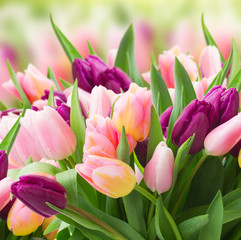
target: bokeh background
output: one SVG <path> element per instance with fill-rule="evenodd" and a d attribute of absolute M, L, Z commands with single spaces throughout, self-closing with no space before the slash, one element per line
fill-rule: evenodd
<path fill-rule="evenodd" d="M 134 24 L 136 43 L 136 55 L 138 68 L 141 73 L 148 71 L 150 67 L 150 53 L 152 49 L 157 60 L 162 50 L 167 50 L 178 44 L 184 52 L 190 52 L 198 62 L 201 51 L 205 44 L 201 26 L 201 14 L 204 13 L 206 23 L 226 60 L 230 52 L 232 39 L 233 37 L 240 49 L 241 41 L 241 1 L 237 0 L 165 0 L 124 0 L 120 1 L 108 0 L 59 0 L 5 1 L 0 0 L 0 82 L 8 81 L 9 77 L 5 62 L 8 58 L 16 71 L 24 71 L 30 62 L 45 74 L 49 65 L 56 75 L 68 81 L 72 81 L 71 67 L 51 27 L 49 16 L 51 12 L 55 22 L 63 32 L 72 42 L 84 57 L 89 54 L 86 42 L 87 38 L 97 54 L 106 61 L 108 50 L 117 48 L 123 34 L 131 22 Z M 0 100 L 6 101 L 7 97 L 6 92 L 0 88 Z"/>

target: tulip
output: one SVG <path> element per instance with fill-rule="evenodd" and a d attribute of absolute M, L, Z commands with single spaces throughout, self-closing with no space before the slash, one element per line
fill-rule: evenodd
<path fill-rule="evenodd" d="M 174 75 L 174 66 L 175 58 L 176 56 L 183 65 L 190 77 L 191 81 L 195 81 L 197 79 L 198 75 L 198 69 L 191 55 L 187 55 L 181 52 L 180 48 L 177 45 L 170 50 L 168 51 L 164 51 L 159 57 L 159 68 L 161 72 L 161 74 L 168 88 L 175 88 Z"/>
<path fill-rule="evenodd" d="M 203 77 L 209 77 L 212 75 L 216 75 L 221 69 L 221 62 L 220 55 L 217 48 L 214 46 L 208 46 L 204 48 L 201 54 L 199 64 L 202 74 Z"/>
<path fill-rule="evenodd" d="M 0 181 L 7 176 L 8 166 L 8 157 L 5 151 L 6 150 L 0 150 Z"/>
<path fill-rule="evenodd" d="M 96 85 L 100 85 L 97 79 L 100 72 L 101 72 L 108 68 L 108 67 L 99 57 L 90 55 L 90 56 L 85 59 L 86 60 L 80 59 L 75 59 L 72 66 L 72 70 L 73 78 L 78 80 L 78 86 L 84 90 L 88 92 L 91 92 L 92 88 Z"/>
<path fill-rule="evenodd" d="M 16 108 L 13 108 L 5 110 L 0 113 L 0 118 L 2 118 L 4 116 L 11 116 L 15 115 L 15 116 L 20 114 L 22 111 L 23 110 L 17 110 Z"/>
<path fill-rule="evenodd" d="M 231 88 L 222 93 L 220 101 L 220 117 L 219 124 L 221 124 L 227 121 L 238 114 L 239 108 L 239 94 L 236 88 Z"/>
<path fill-rule="evenodd" d="M 8 177 L 5 178 L 0 181 L 0 211 L 3 210 L 4 207 L 9 203 L 11 199 L 10 198 L 10 191 L 11 193 L 10 189 L 11 185 L 14 181 L 12 178 Z"/>
<path fill-rule="evenodd" d="M 45 218 L 41 216 L 34 212 L 17 199 L 16 199 L 8 215 L 7 221 L 7 225 L 10 231 L 12 231 L 15 236 L 25 236 L 30 234 L 36 230 L 42 223 L 44 219 Z M 37 195 L 36 198 L 37 200 Z"/>
<path fill-rule="evenodd" d="M 241 114 L 238 114 L 238 115 L 232 118 L 226 122 L 220 125 L 211 131 L 206 137 L 204 141 L 204 143 L 205 151 L 210 155 L 216 156 L 220 156 L 224 155 L 230 151 L 239 141 L 241 138 Z"/>
<path fill-rule="evenodd" d="M 112 102 L 110 97 L 106 88 L 102 86 L 95 86 L 92 91 L 91 93 L 90 108 L 90 112 L 89 116 L 91 116 L 95 114 L 97 114 L 101 116 L 106 117 L 110 114 L 110 111 L 112 106 Z"/>
<path fill-rule="evenodd" d="M 120 134 L 115 126 L 113 122 L 110 118 L 104 118 L 98 115 L 95 115 L 86 120 L 87 129 L 86 127 L 86 134 L 84 148 L 84 152 L 85 154 L 96 155 L 105 157 L 116 158 L 116 150 L 118 146 L 120 138 Z M 130 155 L 131 154 L 136 145 L 136 141 L 129 135 L 127 135 L 127 139 L 129 144 Z"/>
<path fill-rule="evenodd" d="M 67 101 L 67 99 L 64 93 L 59 91 L 54 91 L 54 97 L 57 97 L 61 100 L 66 103 Z M 44 90 L 44 95 L 40 98 L 43 100 L 48 100 L 49 96 L 50 90 Z"/>
<path fill-rule="evenodd" d="M 110 197 L 115 198 L 122 197 L 128 195 L 132 191 L 135 186 L 136 182 L 136 177 L 134 172 L 130 166 L 118 159 L 89 155 L 84 160 L 84 164 L 77 164 L 75 167 L 76 171 L 91 185 L 96 189 L 102 193 Z"/>
<path fill-rule="evenodd" d="M 17 77 L 22 88 L 31 103 L 41 98 L 44 94 L 44 90 L 53 88 L 56 89 L 54 82 L 44 76 L 37 68 L 30 64 L 29 65 L 26 71 L 25 69 L 25 74 L 21 73 L 17 73 Z M 12 93 L 19 98 L 21 98 L 20 97 L 15 88 L 12 82 L 12 80 L 10 80 L 10 81 L 3 84 L 3 87 L 7 90 Z"/>
<path fill-rule="evenodd" d="M 56 108 L 56 110 L 68 125 L 70 126 L 70 107 L 67 105 L 63 103 L 61 105 Z"/>
<path fill-rule="evenodd" d="M 110 49 L 107 54 L 107 63 L 108 67 L 113 68 L 114 66 L 115 60 L 118 50 L 116 49 Z"/>
<path fill-rule="evenodd" d="M 190 150 L 189 153 L 192 154 L 196 153 L 202 149 L 204 140 L 206 136 L 211 129 L 213 118 L 213 106 L 209 103 L 204 101 L 194 100 L 187 105 L 176 121 L 172 131 L 171 138 L 173 143 L 179 147 L 190 137 L 195 133 L 195 137 Z"/>
<path fill-rule="evenodd" d="M 5 207 L 1 210 L 0 211 L 0 218 L 4 220 L 8 220 L 7 219 L 9 212 L 13 205 L 16 199 L 13 195 L 12 200 L 9 201 Z"/>
<path fill-rule="evenodd" d="M 143 167 L 147 166 L 146 165 L 147 151 L 149 138 L 146 138 L 144 141 L 140 142 L 138 142 L 135 148 L 135 153 L 138 159 L 138 160 Z"/>
<path fill-rule="evenodd" d="M 150 161 L 149 161 L 144 170 L 144 180 L 148 188 L 150 188 L 154 193 L 155 189 L 160 194 L 169 190 L 172 184 L 173 179 L 174 161 L 174 156 L 172 150 L 168 148 L 165 142 L 160 142 L 157 146 Z"/>
<path fill-rule="evenodd" d="M 49 107 L 44 107 L 44 110 L 36 112 L 32 110 L 27 110 L 25 115 L 20 121 L 21 127 L 35 143 L 35 148 L 37 148 L 40 153 L 41 158 L 43 157 L 48 159 L 59 160 L 63 159 L 71 155 L 75 151 L 76 143 L 76 138 L 72 130 L 68 124 L 64 120 L 53 108 Z"/>
<path fill-rule="evenodd" d="M 42 231 L 44 232 L 47 228 L 50 223 L 57 217 L 53 216 L 49 218 L 45 218 L 42 225 Z M 55 230 L 43 236 L 48 240 L 52 240 L 56 239 L 57 233 L 58 233 L 58 229 Z"/>
<path fill-rule="evenodd" d="M 128 90 L 130 85 L 132 82 L 132 81 L 126 73 L 125 73 L 120 69 L 116 67 L 115 67 L 111 69 L 107 69 L 99 74 L 98 79 L 99 84 L 103 85 L 104 86 L 108 89 L 110 89 L 116 93 L 121 93 L 121 88 L 124 92 Z"/>
<path fill-rule="evenodd" d="M 151 80 L 150 79 L 151 75 L 150 77 L 150 71 L 148 72 L 142 73 L 142 78 L 149 84 L 151 84 Z"/>
<path fill-rule="evenodd" d="M 166 138 L 167 137 L 168 129 L 169 122 L 173 107 L 174 106 L 172 106 L 168 107 L 160 116 L 159 119 L 161 127 L 162 127 L 163 135 Z"/>
<path fill-rule="evenodd" d="M 130 134 L 136 141 L 140 142 L 144 140 L 148 137 L 150 128 L 150 114 L 151 110 L 152 100 L 151 92 L 144 88 L 138 87 L 136 84 L 132 83 L 128 91 L 121 95 L 119 99 L 115 103 L 113 115 L 113 121 L 117 128 L 120 133 L 124 124 L 124 126 L 127 134 Z"/>
<path fill-rule="evenodd" d="M 46 203 L 47 202 L 61 209 L 64 209 L 67 201 L 66 198 L 66 192 L 64 188 L 61 184 L 54 180 L 43 176 L 33 175 L 26 175 L 20 177 L 18 181 L 12 184 L 11 189 L 11 193 L 33 211 L 42 216 L 47 217 L 58 214 L 58 212 L 49 207 Z"/>

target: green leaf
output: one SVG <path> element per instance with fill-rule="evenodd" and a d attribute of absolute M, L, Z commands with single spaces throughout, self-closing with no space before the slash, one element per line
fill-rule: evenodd
<path fill-rule="evenodd" d="M 205 39 L 207 45 L 215 46 L 218 49 L 220 56 L 222 62 L 225 62 L 224 58 L 221 53 L 216 43 L 210 33 L 206 25 L 205 24 L 204 19 L 204 15 L 203 13 L 201 19 L 202 27 Z"/>
<path fill-rule="evenodd" d="M 106 196 L 106 201 L 105 212 L 110 215 L 117 218 L 121 218 L 119 209 L 118 200 L 116 199 L 114 199 L 110 197 Z"/>
<path fill-rule="evenodd" d="M 125 130 L 125 128 L 126 127 L 122 126 L 122 130 L 120 140 L 116 150 L 117 158 L 128 164 L 130 163 L 129 146 Z"/>
<path fill-rule="evenodd" d="M 193 135 L 193 136 L 189 138 L 179 147 L 175 160 L 174 168 L 173 181 L 171 189 L 170 189 L 166 198 L 164 202 L 164 204 L 168 209 L 169 207 L 169 206 L 176 182 L 178 174 L 181 170 L 184 165 L 184 164 L 187 159 L 188 154 L 193 142 L 195 135 Z"/>
<path fill-rule="evenodd" d="M 32 154 L 27 161 L 26 165 L 33 163 Z"/>
<path fill-rule="evenodd" d="M 8 109 L 7 108 L 3 102 L 1 100 L 0 103 L 0 111 L 4 111 Z"/>
<path fill-rule="evenodd" d="M 49 93 L 48 102 L 48 106 L 52 106 L 54 109 L 55 107 L 54 92 L 54 90 L 53 86 L 52 86 Z"/>
<path fill-rule="evenodd" d="M 134 82 L 140 86 L 143 86 L 142 80 L 138 72 L 137 65 L 136 66 L 135 52 L 134 33 L 133 25 L 131 24 L 130 26 L 125 33 L 123 37 L 119 46 L 119 47 L 115 61 L 115 66 L 118 67 L 128 74 L 129 74 L 128 70 L 129 66 L 128 66 L 130 62 L 130 64 L 132 72 L 132 76 L 130 76 Z"/>
<path fill-rule="evenodd" d="M 209 219 L 208 214 L 204 215 L 202 215 L 194 217 L 185 221 L 178 225 L 180 232 L 183 238 L 183 239 L 187 239 L 191 237 L 196 233 L 204 226 L 208 223 Z"/>
<path fill-rule="evenodd" d="M 149 162 L 158 144 L 162 141 L 163 141 L 163 136 L 162 129 L 160 123 L 159 118 L 156 111 L 154 107 L 152 105 L 151 110 L 151 118 L 150 131 L 148 144 L 147 151 L 147 158 L 146 162 Z"/>
<path fill-rule="evenodd" d="M 241 212 L 240 208 L 236 210 L 226 210 L 224 209 L 223 224 L 226 224 L 227 223 L 235 220 L 241 218 Z"/>
<path fill-rule="evenodd" d="M 158 115 L 159 115 L 165 111 L 169 106 L 172 106 L 172 101 L 169 92 L 165 83 L 159 71 L 152 65 L 151 70 L 151 85 L 152 99 L 155 107 L 156 107 Z M 159 95 L 159 99 L 158 97 Z"/>
<path fill-rule="evenodd" d="M 234 188 L 234 184 L 236 175 L 236 171 L 237 159 L 233 157 L 230 155 L 229 154 L 226 158 L 226 162 L 224 172 L 224 178 L 222 190 L 222 194 L 224 195 L 230 192 Z"/>
<path fill-rule="evenodd" d="M 50 223 L 45 230 L 43 234 L 45 235 L 52 232 L 53 231 L 57 229 L 59 229 L 59 228 L 61 225 L 62 221 L 56 217 L 56 218 L 53 219 Z"/>
<path fill-rule="evenodd" d="M 26 108 L 24 107 L 23 111 L 17 120 L 9 131 L 0 144 L 0 148 L 1 150 L 5 150 L 5 152 L 9 155 L 10 152 L 16 138 L 19 130 L 20 128 L 20 120 L 25 114 Z"/>
<path fill-rule="evenodd" d="M 182 111 L 184 106 L 185 108 L 192 100 L 196 99 L 196 95 L 191 81 L 188 74 L 183 66 L 180 62 L 176 56 L 175 61 L 174 69 L 175 89 L 175 100 L 172 112 L 170 119 L 168 128 L 167 141 L 167 145 L 170 146 L 171 144 L 171 133 L 174 125 L 178 117 Z M 184 104 L 183 107 L 179 104 L 182 99 Z"/>
<path fill-rule="evenodd" d="M 61 90 L 58 84 L 54 73 L 50 67 L 48 67 L 47 77 L 53 81 L 58 91 L 62 91 Z"/>
<path fill-rule="evenodd" d="M 143 199 L 141 195 L 137 192 L 136 191 L 132 191 L 130 194 L 124 197 L 123 196 L 123 201 L 126 214 L 128 223 L 146 239 L 147 234 L 145 220 L 144 215 L 145 217 L 144 210 Z"/>
<path fill-rule="evenodd" d="M 241 199 L 241 188 L 237 188 L 239 189 L 236 189 L 230 192 L 223 197 L 223 202 L 224 208 L 225 208 L 234 202 L 240 199 Z"/>
<path fill-rule="evenodd" d="M 207 213 L 209 216 L 209 222 L 201 229 L 199 237 L 199 240 L 220 240 L 221 232 L 222 232 L 223 214 L 223 206 L 221 193 L 219 190 L 217 194 L 215 197 L 209 207 L 207 211 Z"/>
<path fill-rule="evenodd" d="M 152 67 L 153 65 L 156 69 L 157 65 L 156 60 L 155 61 L 155 56 L 153 50 L 151 50 L 151 61 Z"/>
<path fill-rule="evenodd" d="M 50 20 L 54 31 L 62 47 L 66 54 L 69 59 L 70 62 L 73 63 L 74 59 L 79 58 L 83 58 L 77 50 L 72 44 L 61 31 L 54 22 L 51 14 L 50 16 Z"/>
<path fill-rule="evenodd" d="M 205 93 L 205 94 L 213 87 L 218 85 L 222 85 L 224 80 L 226 76 L 230 66 L 233 53 L 233 47 L 232 47 L 230 55 L 228 59 L 225 63 L 224 65 L 217 75 L 207 89 Z"/>
<path fill-rule="evenodd" d="M 155 221 L 156 231 L 158 238 L 162 240 L 174 240 L 172 239 L 182 240 L 181 235 L 173 219 L 163 205 L 161 195 L 157 198 L 156 204 Z"/>
<path fill-rule="evenodd" d="M 73 84 L 60 78 L 59 79 L 64 88 L 66 89 L 72 86 L 73 86 Z"/>
<path fill-rule="evenodd" d="M 81 231 L 76 228 L 75 228 L 72 234 L 72 236 L 67 240 L 87 240 L 89 239 L 85 237 L 81 232 Z"/>
<path fill-rule="evenodd" d="M 233 87 L 237 89 L 238 92 L 240 92 L 241 88 L 241 68 L 236 75 L 230 82 L 228 86 L 228 88 L 229 88 Z"/>
<path fill-rule="evenodd" d="M 74 205 L 74 206 L 78 206 L 78 193 L 77 174 L 78 174 L 77 171 L 75 169 L 72 169 L 56 174 L 56 178 L 59 183 L 64 186 L 65 189 L 67 193 L 67 199 L 68 203 Z"/>
<path fill-rule="evenodd" d="M 57 235 L 56 239 L 59 240 L 64 240 L 69 239 L 70 235 L 69 228 L 69 224 L 68 224 L 64 222 L 63 221 L 57 234 Z"/>
<path fill-rule="evenodd" d="M 96 55 L 96 54 L 89 41 L 87 39 L 87 43 L 90 56 L 91 55 Z"/>
<path fill-rule="evenodd" d="M 20 84 L 10 63 L 7 59 L 7 64 L 10 76 L 11 76 L 12 81 L 16 88 L 22 100 L 25 105 L 26 109 L 30 108 L 31 110 L 31 105 L 29 101 Z"/>
<path fill-rule="evenodd" d="M 219 158 L 208 156 L 197 172 L 192 180 L 186 200 L 185 205 L 186 209 L 203 205 L 210 204 L 213 199 L 215 196 L 218 190 L 222 190 L 224 175 L 224 170 L 221 162 Z"/>
<path fill-rule="evenodd" d="M 239 223 L 235 229 L 235 230 L 232 235 L 232 240 L 240 240 L 241 238 L 241 223 Z"/>
<path fill-rule="evenodd" d="M 75 159 L 77 163 L 81 163 L 82 162 L 83 152 L 83 148 L 85 141 L 85 128 L 86 128 L 85 124 L 85 120 L 82 114 L 81 108 L 79 102 L 78 92 L 78 88 L 77 81 L 75 81 L 72 92 L 71 102 L 70 121 L 71 127 L 77 139 L 77 144 L 76 149 L 74 155 L 75 155 Z"/>
<path fill-rule="evenodd" d="M 20 176 L 25 175 L 31 173 L 38 172 L 42 172 L 47 173 L 54 176 L 58 173 L 60 173 L 62 170 L 50 164 L 42 162 L 35 162 L 30 164 L 29 164 L 25 166 L 25 167 L 20 170 L 16 178 L 17 180 Z"/>
<path fill-rule="evenodd" d="M 147 239 L 156 239 L 157 236 L 155 226 L 155 217 L 153 216 L 152 220 L 151 220 L 149 225 L 148 228 L 147 235 Z"/>

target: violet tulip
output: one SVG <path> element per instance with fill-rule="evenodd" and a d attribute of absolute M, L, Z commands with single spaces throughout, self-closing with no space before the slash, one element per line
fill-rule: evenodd
<path fill-rule="evenodd" d="M 7 176 L 8 166 L 8 157 L 5 151 L 6 150 L 0 150 L 0 180 L 1 180 Z"/>
<path fill-rule="evenodd" d="M 127 74 L 120 69 L 116 67 L 115 67 L 111 69 L 106 69 L 105 71 L 100 73 L 98 77 L 99 83 L 104 86 L 108 89 L 110 89 L 116 93 L 121 93 L 121 88 L 125 93 L 129 88 L 129 87 L 132 82 L 132 81 Z"/>
<path fill-rule="evenodd" d="M 189 103 L 180 115 L 174 125 L 171 136 L 172 142 L 179 147 L 190 137 L 195 133 L 195 137 L 190 150 L 189 153 L 192 154 L 199 152 L 203 147 L 204 140 L 206 136 L 211 129 L 213 118 L 213 106 L 205 101 L 194 100 L 190 103 Z"/>
<path fill-rule="evenodd" d="M 160 142 L 157 146 L 154 152 L 152 157 L 146 166 L 144 170 L 144 180 L 148 188 L 150 188 L 154 193 L 155 189 L 160 194 L 169 190 L 172 184 L 173 178 L 174 160 L 174 156 L 172 150 L 168 148 L 165 142 Z"/>
<path fill-rule="evenodd" d="M 168 128 L 170 117 L 172 112 L 173 106 L 168 107 L 160 116 L 159 119 L 161 127 L 162 127 L 163 135 L 166 139 L 167 136 Z"/>
<path fill-rule="evenodd" d="M 239 141 L 241 138 L 241 114 L 238 114 L 238 115 L 232 118 L 226 122 L 220 125 L 211 131 L 206 137 L 204 141 L 204 145 L 206 152 L 210 155 L 216 156 L 220 156 L 224 155 L 230 151 Z"/>
<path fill-rule="evenodd" d="M 14 196 L 20 200 L 28 207 L 35 212 L 45 217 L 50 217 L 50 216 L 58 214 L 58 212 L 49 207 L 46 203 L 47 202 L 61 209 L 65 208 L 67 200 L 66 199 L 66 192 L 64 188 L 61 184 L 54 180 L 47 177 L 36 175 L 27 175 L 19 177 L 19 180 L 11 185 L 11 192 Z"/>

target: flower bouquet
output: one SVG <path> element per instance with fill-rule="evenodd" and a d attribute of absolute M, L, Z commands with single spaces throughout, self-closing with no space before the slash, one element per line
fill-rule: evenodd
<path fill-rule="evenodd" d="M 150 72 L 139 75 L 135 59 L 133 25 L 129 27 L 123 37 L 116 55 L 110 54 L 108 65 L 97 56 L 88 42 L 90 56 L 84 59 L 64 35 L 51 18 L 51 23 L 56 35 L 72 65 L 74 85 L 62 79 L 57 79 L 49 67 L 47 77 L 30 64 L 25 73 L 15 73 L 8 61 L 11 80 L 3 84 L 5 88 L 19 98 L 20 109 L 9 109 L 1 102 L 0 140 L 0 239 L 56 239 L 60 240 L 73 239 L 124 239 L 128 240 L 161 239 L 172 240 L 189 239 L 209 240 L 222 239 L 240 239 L 241 235 L 241 140 L 241 116 L 239 112 L 241 81 L 240 56 L 234 40 L 229 59 L 225 61 L 214 40 L 208 30 L 202 16 L 202 26 L 207 45 L 203 51 L 198 65 L 190 54 L 184 54 L 178 46 L 160 55 L 158 65 L 152 54 L 152 66 Z"/>

